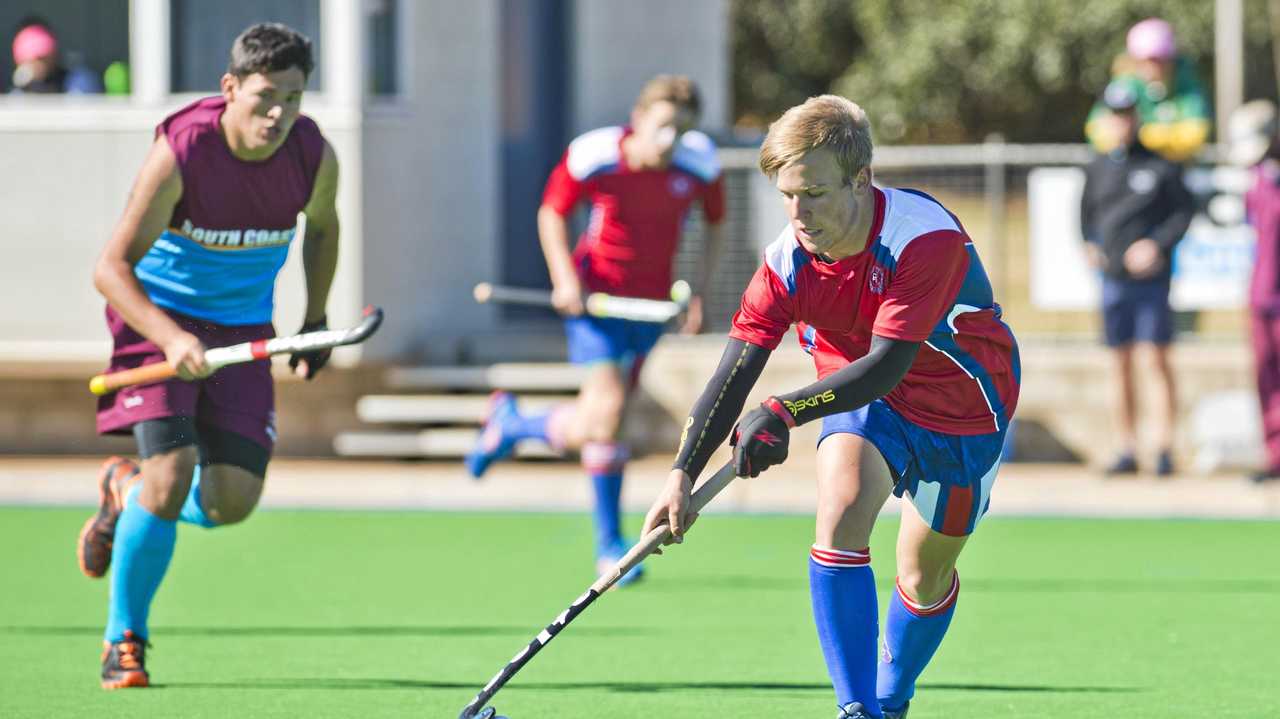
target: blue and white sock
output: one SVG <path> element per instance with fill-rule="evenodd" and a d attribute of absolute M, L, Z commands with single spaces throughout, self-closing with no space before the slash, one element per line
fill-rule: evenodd
<path fill-rule="evenodd" d="M 913 697 L 916 681 L 938 648 L 948 628 L 955 609 L 959 587 L 958 573 L 954 573 L 950 589 L 943 598 L 930 605 L 922 605 L 906 597 L 900 585 L 896 585 L 887 614 L 884 645 L 878 669 L 877 693 L 880 704 L 886 710 L 897 711 Z"/>
<path fill-rule="evenodd" d="M 514 440 L 532 439 L 541 440 L 557 451 L 564 452 L 567 440 L 566 435 L 576 413 L 576 404 L 572 402 L 563 402 L 535 414 L 523 415 L 512 405 L 513 410 L 502 427 L 504 436 Z"/>
<path fill-rule="evenodd" d="M 135 635 L 144 640 L 149 637 L 147 622 L 151 602 L 164 576 L 172 556 L 176 539 L 176 522 L 155 516 L 140 505 L 138 499 L 142 485 L 139 481 L 129 492 L 117 525 L 112 555 L 112 567 L 110 585 L 109 613 L 105 639 L 113 642 L 123 639 L 125 630 L 131 630 Z"/>
<path fill-rule="evenodd" d="M 517 440 L 535 439 L 550 443 L 548 435 L 548 420 L 554 410 L 548 410 L 532 415 L 521 415 L 513 406 L 513 411 L 504 423 L 503 433 L 506 438 Z"/>
<path fill-rule="evenodd" d="M 586 444 L 581 450 L 582 464 L 591 479 L 594 494 L 593 519 L 595 532 L 596 554 L 600 556 L 612 551 L 624 543 L 621 532 L 620 501 L 624 467 L 627 459 L 627 451 L 624 445 L 616 442 L 596 442 Z"/>
<path fill-rule="evenodd" d="M 203 509 L 201 491 L 201 481 L 202 467 L 198 463 L 194 470 L 191 487 L 180 513 L 179 521 L 208 528 L 213 528 L 219 526 L 217 522 L 211 519 Z"/>
<path fill-rule="evenodd" d="M 881 716 L 876 698 L 876 644 L 878 632 L 878 610 L 874 575 L 870 565 L 869 548 L 857 551 L 840 550 L 814 545 L 810 551 L 809 571 L 812 608 L 819 638 L 839 707 L 855 701 L 860 702 L 876 717 Z"/>

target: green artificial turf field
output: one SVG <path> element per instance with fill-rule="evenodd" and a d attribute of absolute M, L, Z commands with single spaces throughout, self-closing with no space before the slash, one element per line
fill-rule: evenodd
<path fill-rule="evenodd" d="M 308 512 L 263 512 L 241 527 L 212 531 L 182 527 L 176 557 L 153 611 L 149 665 L 156 688 L 105 693 L 96 686 L 107 583 L 83 578 L 75 567 L 74 541 L 86 510 L 0 508 L 0 544 L 5 574 L 0 599 L 0 717 L 423 717 L 452 719 L 486 681 L 590 583 L 589 526 L 583 515 Z M 910 717 L 1278 717 L 1280 647 L 1280 525 L 1247 522 L 1018 520 L 987 519 L 961 562 L 962 592 L 953 629 L 922 681 Z M 836 711 L 810 618 L 806 568 L 812 521 L 802 517 L 708 515 L 682 545 L 651 561 L 646 582 L 602 598 L 523 670 L 493 702 L 510 719 L 628 717 L 832 717 Z M 882 604 L 892 581 L 892 521 L 885 521 L 872 547 Z"/>

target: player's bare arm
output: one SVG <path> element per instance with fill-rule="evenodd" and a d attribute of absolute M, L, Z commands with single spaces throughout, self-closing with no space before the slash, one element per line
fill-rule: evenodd
<path fill-rule="evenodd" d="M 544 204 L 538 211 L 537 220 L 540 243 L 546 260 L 553 287 L 552 296 L 553 305 L 561 314 L 573 316 L 584 313 L 581 284 L 570 252 L 570 231 L 568 219 L 553 208 Z"/>
<path fill-rule="evenodd" d="M 307 300 L 302 332 L 327 328 L 326 306 L 336 269 L 339 251 L 339 222 L 336 204 L 339 170 L 337 157 L 331 145 L 326 142 L 312 194 L 304 211 L 307 220 L 302 249 L 303 266 L 306 279 Z M 310 379 L 326 364 L 331 350 L 320 350 L 314 352 L 295 354 L 290 360 L 290 365 L 299 376 Z"/>
<path fill-rule="evenodd" d="M 708 224 L 704 249 L 699 265 L 694 293 L 690 299 L 685 321 L 681 329 L 682 334 L 697 334 L 702 328 L 704 321 L 704 296 L 711 284 L 711 279 L 725 243 L 726 233 L 724 223 Z"/>
<path fill-rule="evenodd" d="M 336 269 L 339 250 L 339 221 L 336 203 L 339 173 L 338 161 L 332 146 L 326 142 L 312 195 L 304 211 L 307 218 L 305 236 L 303 240 L 303 264 L 306 277 L 307 298 L 305 320 L 309 323 L 325 319 L 327 301 Z"/>
<path fill-rule="evenodd" d="M 134 267 L 166 229 L 183 191 L 181 175 L 174 155 L 165 137 L 157 137 L 130 192 L 125 209 L 95 265 L 94 286 L 130 326 L 162 348 L 168 361 L 185 380 L 208 375 L 208 369 L 204 360 L 204 347 L 196 337 L 183 330 L 165 313 L 151 301 L 134 275 Z"/>

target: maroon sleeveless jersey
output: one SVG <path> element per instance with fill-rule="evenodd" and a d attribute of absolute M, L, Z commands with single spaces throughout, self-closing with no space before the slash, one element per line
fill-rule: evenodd
<path fill-rule="evenodd" d="M 220 118 L 227 104 L 221 95 L 198 100 L 167 117 L 157 128 L 157 135 L 164 135 L 174 153 L 183 183 L 182 197 L 175 208 L 169 226 L 135 268 L 135 273 L 154 304 L 186 315 L 226 325 L 258 324 L 271 321 L 275 278 L 286 259 L 298 215 L 310 199 L 326 143 L 313 119 L 299 115 L 281 147 L 269 158 L 259 161 L 240 160 L 232 154 L 220 129 Z"/>

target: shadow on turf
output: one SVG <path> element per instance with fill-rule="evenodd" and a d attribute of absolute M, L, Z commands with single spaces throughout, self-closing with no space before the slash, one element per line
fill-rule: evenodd
<path fill-rule="evenodd" d="M 157 688 L 186 689 L 254 689 L 273 690 L 292 689 L 311 690 L 474 689 L 480 686 L 475 681 L 466 683 L 401 679 L 367 678 L 297 678 L 293 679 L 260 679 L 225 682 L 182 682 L 151 685 Z M 621 693 L 649 693 L 716 690 L 737 691 L 800 691 L 831 692 L 831 685 L 826 683 L 774 682 L 532 682 L 512 686 L 508 690 L 556 691 L 571 690 L 607 691 Z M 1125 687 L 1097 687 L 1034 685 L 925 683 L 919 687 L 926 690 L 1007 693 L 1135 693 L 1140 689 Z"/>
<path fill-rule="evenodd" d="M 162 626 L 154 629 L 155 636 L 268 637 L 274 636 L 287 637 L 303 636 L 326 637 L 351 636 L 355 637 L 376 636 L 388 637 L 403 636 L 528 636 L 531 626 L 327 626 L 323 627 L 239 626 L 206 627 Z M 102 626 L 11 626 L 0 626 L 0 634 L 59 636 L 102 635 Z M 621 627 L 583 627 L 575 630 L 575 634 L 602 636 L 640 636 L 655 633 L 652 629 Z"/>
<path fill-rule="evenodd" d="M 990 579 L 974 578 L 965 580 L 965 588 L 970 591 L 993 592 L 1075 593 L 1100 594 L 1114 592 L 1157 593 L 1188 592 L 1210 594 L 1273 593 L 1280 592 L 1280 580 L 1264 579 L 1158 579 L 1113 578 L 1101 579 L 1087 578 L 1071 579 L 1049 578 L 1013 579 Z"/>
<path fill-rule="evenodd" d="M 1111 592 L 1155 593 L 1188 592 L 1211 594 L 1280 593 L 1280 580 L 1231 578 L 1218 580 L 1188 579 L 1081 578 L 1077 579 L 1041 578 L 1014 579 L 1010 578 L 970 578 L 965 580 L 965 588 L 972 591 L 990 592 L 1083 593 L 1093 594 Z M 662 593 L 704 590 L 708 588 L 722 588 L 768 590 L 807 590 L 804 579 L 779 578 L 739 575 L 708 576 L 684 578 L 677 582 L 653 582 L 648 587 L 652 592 Z M 892 582 L 884 582 L 878 587 L 882 590 L 892 589 Z"/>

